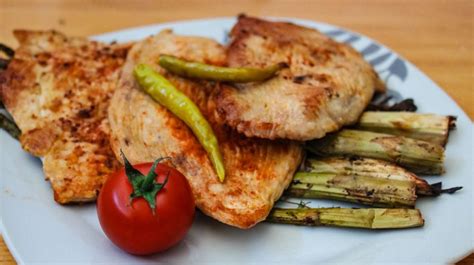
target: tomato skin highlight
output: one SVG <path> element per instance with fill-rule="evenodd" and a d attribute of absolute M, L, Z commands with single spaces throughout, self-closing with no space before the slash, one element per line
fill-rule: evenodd
<path fill-rule="evenodd" d="M 102 188 L 98 198 L 97 209 L 100 224 L 105 234 L 115 245 L 132 254 L 139 255 L 148 255 L 166 250 L 182 240 L 191 226 L 195 215 L 195 204 L 191 189 L 185 177 L 175 169 L 159 163 L 155 171 L 158 175 L 155 180 L 159 183 L 163 183 L 169 171 L 168 181 L 164 187 L 157 193 L 155 215 L 147 202 L 144 198 L 135 198 L 131 203 L 129 198 L 133 188 L 126 175 L 124 168 L 111 175 Z M 151 167 L 152 163 L 133 165 L 138 170 L 146 176 Z"/>

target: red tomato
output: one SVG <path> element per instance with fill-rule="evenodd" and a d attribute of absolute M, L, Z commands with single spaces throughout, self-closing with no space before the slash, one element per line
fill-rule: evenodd
<path fill-rule="evenodd" d="M 175 169 L 159 163 L 155 171 L 158 176 L 154 179 L 159 183 L 163 183 L 169 171 L 168 181 L 155 197 L 156 204 L 155 215 L 152 211 L 148 202 L 142 197 L 135 198 L 130 205 L 130 195 L 134 189 L 128 179 L 124 169 L 118 171 L 111 175 L 103 187 L 99 195 L 97 206 L 98 215 L 101 226 L 108 238 L 115 244 L 127 252 L 138 255 L 144 255 L 159 252 L 169 248 L 183 239 L 192 224 L 195 212 L 195 206 L 191 189 L 185 177 Z M 146 176 L 153 163 L 145 163 L 133 166 L 139 171 Z"/>

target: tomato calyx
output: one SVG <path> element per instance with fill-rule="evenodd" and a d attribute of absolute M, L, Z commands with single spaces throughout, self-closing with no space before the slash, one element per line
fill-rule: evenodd
<path fill-rule="evenodd" d="M 128 179 L 133 188 L 133 190 L 130 196 L 130 204 L 135 198 L 143 197 L 148 203 L 152 211 L 155 216 L 156 202 L 155 198 L 159 191 L 163 189 L 167 182 L 169 177 L 170 172 L 168 172 L 165 180 L 161 183 L 156 181 L 157 174 L 155 172 L 156 166 L 162 161 L 169 158 L 167 157 L 163 158 L 159 158 L 155 160 L 146 176 L 132 166 L 125 156 L 123 152 L 121 152 L 123 159 L 125 167 L 125 172 Z"/>

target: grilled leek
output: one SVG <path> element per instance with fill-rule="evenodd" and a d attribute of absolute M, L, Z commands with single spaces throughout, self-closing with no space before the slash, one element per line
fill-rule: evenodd
<path fill-rule="evenodd" d="M 431 185 L 414 174 L 400 167 L 388 162 L 374 159 L 362 158 L 326 158 L 318 159 L 310 158 L 305 161 L 304 170 L 296 173 L 292 182 L 285 192 L 285 196 L 313 199 L 321 198 L 338 200 L 389 208 L 402 207 L 414 208 L 418 195 L 425 196 L 435 196 L 445 192 L 454 192 L 461 188 L 457 187 L 445 190 L 441 190 L 441 182 Z"/>
<path fill-rule="evenodd" d="M 415 209 L 385 209 L 381 208 L 369 209 L 330 208 L 310 208 L 288 209 L 274 208 L 266 219 L 267 222 L 314 226 L 327 226 L 346 227 L 372 229 L 395 229 L 417 227 L 424 225 L 424 221 L 419 210 Z"/>
<path fill-rule="evenodd" d="M 444 146 L 447 142 L 450 130 L 454 128 L 456 119 L 452 116 L 446 116 L 431 114 L 422 114 L 410 112 L 383 112 L 365 111 L 355 127 L 362 130 L 398 135 L 426 141 Z"/>
<path fill-rule="evenodd" d="M 444 148 L 440 145 L 427 142 L 406 137 L 365 131 L 343 129 L 339 132 L 320 139 L 307 142 L 306 146 L 309 151 L 321 156 L 336 156 L 341 155 L 356 156 L 379 159 L 395 163 L 417 174 L 436 175 L 441 175 L 444 171 Z"/>

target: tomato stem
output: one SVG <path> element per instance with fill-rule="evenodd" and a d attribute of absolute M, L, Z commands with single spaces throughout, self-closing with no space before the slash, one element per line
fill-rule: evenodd
<path fill-rule="evenodd" d="M 163 189 L 167 182 L 170 174 L 169 171 L 163 183 L 156 182 L 157 175 L 155 171 L 158 164 L 165 159 L 169 157 L 162 158 L 158 158 L 152 165 L 149 171 L 146 176 L 145 176 L 130 164 L 121 149 L 121 154 L 124 162 L 126 175 L 129 181 L 132 186 L 133 191 L 130 195 L 130 206 L 134 199 L 141 197 L 147 201 L 152 211 L 153 215 L 155 215 L 156 201 L 156 196 L 159 191 Z"/>
<path fill-rule="evenodd" d="M 156 160 L 155 160 L 147 175 L 142 183 L 141 187 L 140 187 L 143 192 L 148 191 L 150 191 L 153 187 L 153 182 L 154 182 L 157 175 L 155 172 L 156 167 L 158 163 L 160 163 L 163 159 L 164 158 L 160 158 Z"/>

